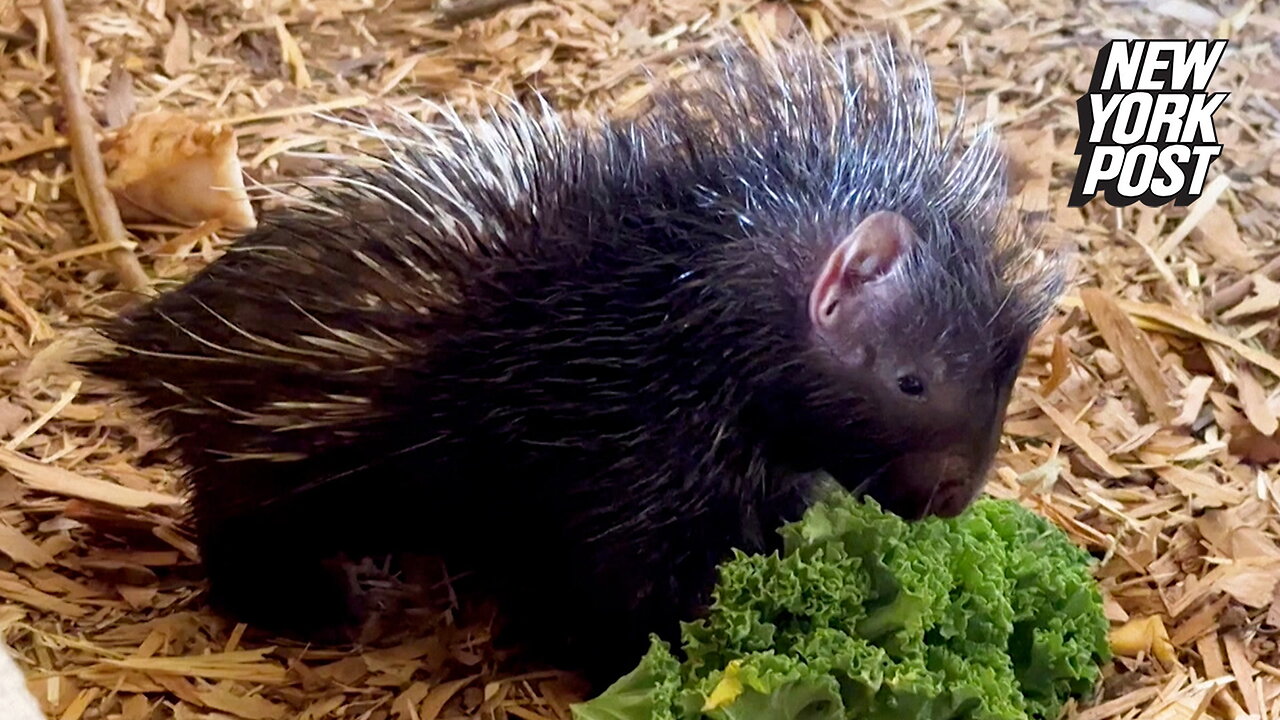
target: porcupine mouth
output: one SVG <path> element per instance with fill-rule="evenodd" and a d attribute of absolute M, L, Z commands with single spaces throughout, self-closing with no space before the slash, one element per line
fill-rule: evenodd
<path fill-rule="evenodd" d="M 872 498 L 884 509 L 908 521 L 917 521 L 932 517 L 941 518 L 951 518 L 962 514 L 972 503 L 980 493 L 980 487 L 976 489 L 966 483 L 943 480 L 920 486 L 881 471 L 868 483 L 859 496 Z"/>
<path fill-rule="evenodd" d="M 872 499 L 883 509 L 909 521 L 918 521 L 930 516 L 951 517 L 960 514 L 968 506 L 963 493 L 943 482 L 934 483 L 927 487 L 918 487 L 889 473 L 892 463 L 886 462 L 868 474 L 865 470 L 853 475 L 859 479 L 849 482 L 851 475 L 834 471 L 827 471 L 832 478 L 854 496 L 860 499 Z"/>

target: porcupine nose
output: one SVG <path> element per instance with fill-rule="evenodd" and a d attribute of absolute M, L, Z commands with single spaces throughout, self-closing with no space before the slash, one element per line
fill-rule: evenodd
<path fill-rule="evenodd" d="M 908 453 L 890 464 L 868 491 L 883 507 L 907 519 L 914 520 L 930 516 L 953 517 L 963 512 L 976 497 L 984 484 L 988 463 L 966 453 L 953 450 Z"/>
<path fill-rule="evenodd" d="M 950 454 L 943 457 L 939 464 L 939 484 L 925 513 L 945 518 L 956 516 L 963 512 L 976 497 L 984 485 L 987 468 L 986 462 L 976 466 L 971 458 Z"/>
<path fill-rule="evenodd" d="M 1005 413 L 1005 401 L 996 396 L 987 410 L 988 422 L 972 425 L 966 438 L 950 445 L 933 456 L 917 472 L 934 472 L 931 476 L 927 474 L 919 476 L 937 478 L 937 487 L 922 514 L 947 518 L 959 515 L 977 499 L 985 485 L 999 445 Z"/>

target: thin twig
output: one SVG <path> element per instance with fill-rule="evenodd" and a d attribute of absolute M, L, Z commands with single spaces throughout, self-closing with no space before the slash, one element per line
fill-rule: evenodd
<path fill-rule="evenodd" d="M 43 0 L 43 8 L 48 26 L 51 47 L 67 120 L 73 159 L 73 167 L 80 179 L 81 202 L 100 241 L 115 247 L 108 255 L 114 266 L 118 281 L 129 290 L 143 290 L 149 283 L 148 277 L 128 245 L 127 234 L 114 199 L 106 185 L 106 177 L 97 141 L 98 130 L 80 91 L 80 80 L 66 10 L 62 0 Z"/>

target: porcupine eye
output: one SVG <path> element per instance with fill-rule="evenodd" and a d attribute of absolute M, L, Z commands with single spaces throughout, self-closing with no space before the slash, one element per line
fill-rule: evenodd
<path fill-rule="evenodd" d="M 924 394 L 925 388 L 923 381 L 918 376 L 907 374 L 899 377 L 897 381 L 898 386 L 901 392 L 910 396 L 920 396 Z"/>

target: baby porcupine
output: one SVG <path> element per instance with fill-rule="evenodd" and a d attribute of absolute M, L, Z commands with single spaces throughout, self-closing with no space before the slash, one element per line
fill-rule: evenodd
<path fill-rule="evenodd" d="M 453 121 L 386 140 L 387 157 L 378 169 L 351 171 L 300 207 L 272 216 L 184 286 L 105 326 L 116 349 L 86 365 L 119 382 L 163 423 L 189 472 L 190 506 L 216 608 L 270 629 L 302 633 L 352 620 L 343 582 L 322 561 L 337 553 L 424 551 L 479 570 L 496 584 L 512 630 L 540 655 L 606 680 L 633 666 L 651 631 L 672 638 L 680 621 L 696 615 L 728 550 L 767 551 L 779 523 L 798 517 L 821 470 L 908 517 L 958 514 L 978 493 L 997 447 L 1008 397 L 1028 346 L 1062 286 L 1060 267 L 1007 210 L 1003 157 L 989 132 L 963 150 L 956 132 L 942 132 L 929 79 L 921 61 L 886 45 L 795 46 L 765 60 L 741 48 L 728 51 L 692 87 L 664 89 L 641 117 L 575 126 L 546 109 L 506 108 L 476 122 Z"/>

